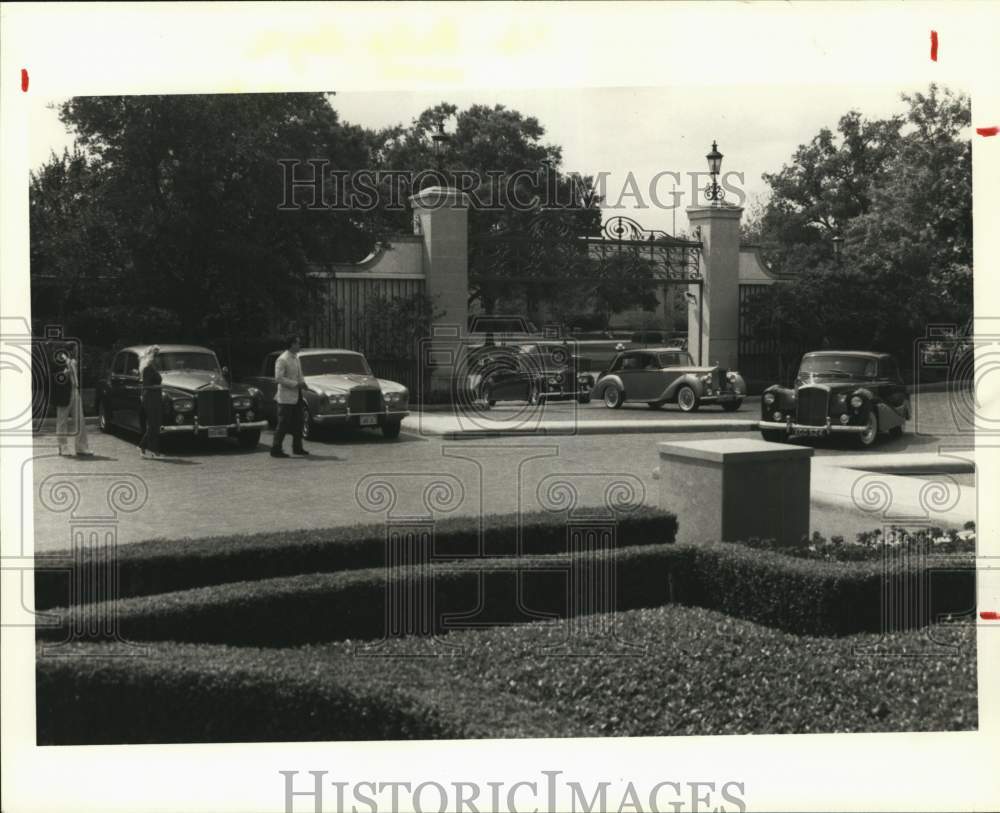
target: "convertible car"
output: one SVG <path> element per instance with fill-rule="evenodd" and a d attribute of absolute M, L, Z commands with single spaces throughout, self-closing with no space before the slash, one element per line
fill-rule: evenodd
<path fill-rule="evenodd" d="M 738 372 L 715 366 L 695 366 L 689 353 L 676 347 L 660 347 L 624 351 L 615 358 L 609 370 L 599 376 L 593 391 L 594 397 L 603 399 L 607 408 L 619 408 L 626 400 L 646 402 L 650 408 L 658 409 L 667 403 L 676 403 L 682 412 L 694 412 L 703 404 L 717 404 L 727 411 L 739 410 L 746 393 L 745 382 Z"/>
<path fill-rule="evenodd" d="M 533 343 L 498 347 L 489 352 L 481 351 L 477 357 L 470 383 L 474 392 L 491 407 L 498 401 L 525 401 L 531 404 L 556 400 L 576 400 L 581 404 L 589 402 L 594 379 L 593 375 L 580 371 L 577 358 L 573 355 L 571 343 L 553 342 L 537 342 Z"/>
<path fill-rule="evenodd" d="M 163 406 L 161 436 L 185 434 L 211 438 L 235 437 L 244 448 L 256 448 L 266 422 L 261 417 L 261 393 L 252 387 L 229 384 L 227 370 L 221 367 L 214 352 L 207 348 L 193 345 L 162 345 L 154 363 L 161 374 Z M 101 431 L 110 433 L 115 427 L 145 433 L 146 419 L 142 408 L 139 359 L 148 346 L 132 346 L 120 350 L 115 356 L 104 378 L 98 382 L 96 397 Z"/>
<path fill-rule="evenodd" d="M 303 436 L 308 438 L 317 428 L 334 427 L 380 428 L 386 438 L 396 438 L 400 435 L 402 419 L 408 415 L 409 392 L 403 385 L 389 380 L 375 378 L 363 354 L 349 350 L 328 348 L 301 349 L 298 356 L 307 387 L 301 400 Z M 247 379 L 247 383 L 262 393 L 263 415 L 271 426 L 275 424 L 277 411 L 275 401 L 276 383 L 274 378 L 276 361 L 281 352 L 275 351 L 264 357 L 260 376 Z"/>
<path fill-rule="evenodd" d="M 819 351 L 803 355 L 793 388 L 771 386 L 762 394 L 760 430 L 763 438 L 769 441 L 782 441 L 794 435 L 803 436 L 851 435 L 864 448 L 873 446 L 881 434 L 900 435 L 911 414 L 910 399 L 894 359 L 886 353 L 850 351 Z"/>

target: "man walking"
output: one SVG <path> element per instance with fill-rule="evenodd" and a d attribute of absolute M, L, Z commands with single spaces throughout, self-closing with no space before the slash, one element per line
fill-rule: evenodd
<path fill-rule="evenodd" d="M 58 449 L 61 456 L 69 456 L 69 437 L 72 433 L 74 440 L 74 451 L 77 457 L 93 457 L 89 447 L 80 391 L 79 369 L 74 354 L 76 345 L 72 342 L 67 342 L 56 350 L 54 361 L 54 378 L 52 392 L 53 401 L 57 408 L 56 431 L 58 439 Z"/>
<path fill-rule="evenodd" d="M 275 370 L 277 413 L 277 423 L 270 455 L 279 459 L 290 457 L 281 449 L 286 434 L 292 434 L 292 454 L 305 456 L 309 454 L 302 446 L 302 433 L 300 400 L 302 391 L 306 386 L 297 354 L 301 348 L 299 336 L 290 336 L 286 342 L 286 350 L 277 358 Z"/>

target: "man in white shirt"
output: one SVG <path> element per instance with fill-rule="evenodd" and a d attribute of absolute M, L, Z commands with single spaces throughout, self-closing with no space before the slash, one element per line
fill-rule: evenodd
<path fill-rule="evenodd" d="M 292 454 L 305 456 L 309 454 L 302 446 L 302 433 L 300 399 L 302 391 L 306 386 L 297 354 L 301 348 L 299 336 L 290 336 L 286 342 L 286 350 L 276 360 L 275 370 L 277 414 L 277 423 L 270 455 L 282 459 L 290 456 L 281 449 L 286 434 L 292 434 Z"/>

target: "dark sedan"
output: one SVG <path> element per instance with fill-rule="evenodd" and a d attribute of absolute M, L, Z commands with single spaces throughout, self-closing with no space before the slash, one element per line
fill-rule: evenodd
<path fill-rule="evenodd" d="M 793 436 L 812 436 L 847 435 L 855 437 L 862 447 L 874 446 L 881 434 L 900 435 L 911 414 L 910 399 L 895 360 L 887 353 L 852 351 L 820 351 L 806 354 L 803 358 L 793 387 L 770 386 L 762 395 L 760 430 L 765 441 L 780 441 Z"/>
<path fill-rule="evenodd" d="M 577 400 L 580 404 L 589 402 L 594 379 L 590 373 L 582 372 L 569 344 L 560 342 L 536 342 L 495 348 L 488 352 L 482 352 L 477 356 L 471 384 L 481 399 L 491 406 L 500 401 L 525 401 L 530 404 L 559 400 Z"/>
<path fill-rule="evenodd" d="M 214 352 L 207 348 L 191 345 L 162 345 L 154 363 L 161 374 L 163 406 L 161 436 L 183 434 L 211 438 L 236 438 L 242 447 L 255 448 L 267 423 L 261 417 L 260 392 L 251 387 L 231 385 Z M 117 352 L 106 374 L 97 386 L 97 407 L 102 431 L 110 432 L 117 427 L 140 433 L 145 433 L 145 417 L 142 406 L 139 361 L 148 346 L 131 346 Z"/>

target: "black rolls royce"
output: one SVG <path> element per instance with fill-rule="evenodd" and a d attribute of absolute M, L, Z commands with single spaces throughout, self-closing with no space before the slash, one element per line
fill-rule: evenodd
<path fill-rule="evenodd" d="M 895 360 L 887 353 L 852 351 L 820 351 L 804 354 L 792 389 L 775 385 L 762 393 L 760 429 L 763 439 L 770 441 L 781 441 L 791 436 L 808 436 L 851 435 L 864 448 L 873 446 L 882 434 L 900 435 L 911 414 L 910 399 Z"/>
<path fill-rule="evenodd" d="M 231 385 L 214 352 L 204 346 L 163 344 L 154 362 L 162 377 L 162 415 L 161 436 L 183 434 L 212 438 L 236 438 L 242 447 L 255 448 L 267 423 L 261 416 L 260 392 L 251 386 Z M 101 431 L 110 432 L 116 427 L 140 433 L 145 432 L 145 416 L 142 409 L 139 361 L 148 345 L 125 347 L 115 355 L 107 372 L 97 386 L 97 406 Z"/>

